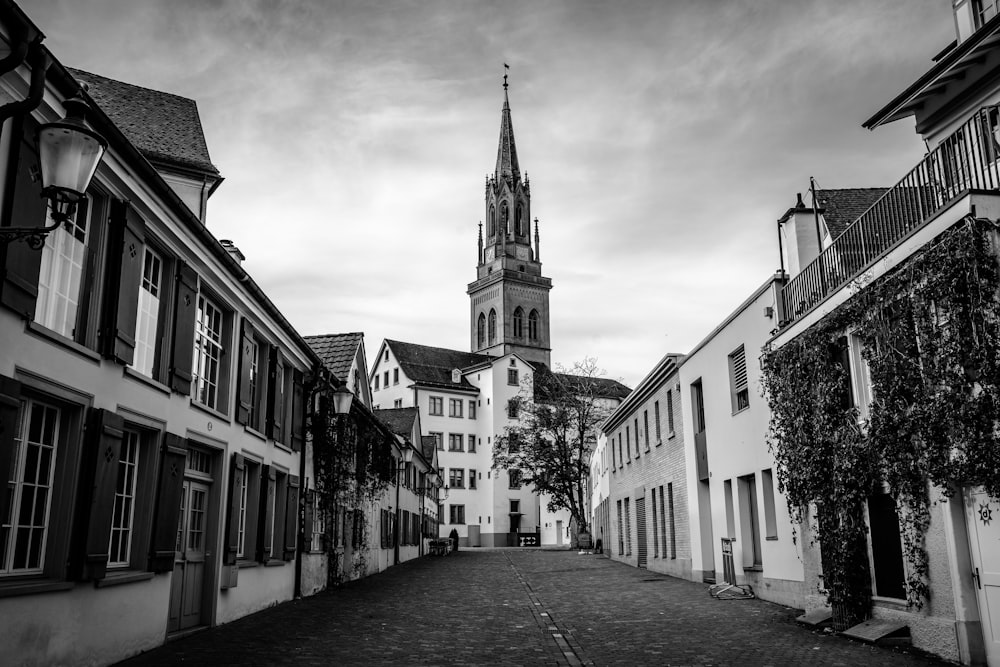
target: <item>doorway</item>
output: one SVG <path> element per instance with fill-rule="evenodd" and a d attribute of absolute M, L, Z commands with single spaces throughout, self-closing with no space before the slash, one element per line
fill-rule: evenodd
<path fill-rule="evenodd" d="M 556 520 L 556 546 L 563 546 L 563 520 Z"/>
<path fill-rule="evenodd" d="M 168 634 L 208 624 L 210 619 L 208 593 L 211 588 L 211 552 L 208 547 L 211 543 L 215 522 L 211 520 L 210 509 L 213 505 L 212 490 L 212 457 L 206 452 L 189 448 L 180 504 L 168 619 Z"/>
<path fill-rule="evenodd" d="M 990 497 L 980 489 L 966 493 L 966 513 L 969 530 L 970 550 L 972 558 L 973 576 L 978 601 L 988 665 L 992 667 L 1000 665 L 1000 502 Z"/>

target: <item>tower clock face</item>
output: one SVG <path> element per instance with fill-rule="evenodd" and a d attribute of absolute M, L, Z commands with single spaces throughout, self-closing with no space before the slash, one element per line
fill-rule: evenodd
<path fill-rule="evenodd" d="M 495 256 L 495 248 L 487 248 L 485 252 L 485 261 L 490 262 L 494 260 Z"/>
<path fill-rule="evenodd" d="M 529 251 L 527 247 L 521 246 L 516 247 L 516 255 L 517 259 L 522 260 L 529 260 Z"/>

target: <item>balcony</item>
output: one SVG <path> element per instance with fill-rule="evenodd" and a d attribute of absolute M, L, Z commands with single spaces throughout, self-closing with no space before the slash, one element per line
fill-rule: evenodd
<path fill-rule="evenodd" d="M 789 326 L 864 273 L 876 262 L 946 209 L 958 198 L 977 191 L 995 191 L 1000 189 L 1000 131 L 998 127 L 999 106 L 983 107 L 934 149 L 898 183 L 890 189 L 781 290 L 782 328 Z"/>

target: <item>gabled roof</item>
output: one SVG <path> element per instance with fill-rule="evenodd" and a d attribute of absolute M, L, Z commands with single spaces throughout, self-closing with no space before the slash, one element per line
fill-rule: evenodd
<path fill-rule="evenodd" d="M 846 229 L 853 222 L 857 219 L 889 189 L 887 188 L 856 188 L 846 189 L 816 190 L 816 204 L 823 215 L 832 239 L 837 239 Z"/>
<path fill-rule="evenodd" d="M 73 68 L 66 68 L 78 82 L 88 84 L 88 93 L 100 108 L 137 148 L 151 161 L 159 161 L 198 170 L 217 177 L 220 172 L 211 162 L 196 103 L 191 99 L 122 82 Z"/>
<path fill-rule="evenodd" d="M 556 377 L 560 385 L 576 390 L 581 394 L 592 394 L 596 397 L 619 400 L 623 400 L 631 393 L 631 389 L 616 380 L 606 378 L 581 376 L 564 373 L 553 372 L 543 363 L 534 364 L 536 373 L 540 374 L 549 373 Z M 536 397 L 543 401 L 545 396 L 541 396 L 539 390 L 545 383 L 534 383 L 536 390 Z"/>
<path fill-rule="evenodd" d="M 378 409 L 374 411 L 375 415 L 394 433 L 408 439 L 412 436 L 414 428 L 414 424 L 417 418 L 418 410 L 416 407 L 404 407 L 402 408 L 396 408 Z"/>
<path fill-rule="evenodd" d="M 507 91 L 507 85 L 505 81 L 504 88 L 504 102 L 502 113 L 498 153 L 495 171 L 495 177 L 498 181 L 502 179 L 509 179 L 515 182 L 520 180 L 520 174 Z"/>
<path fill-rule="evenodd" d="M 437 444 L 436 436 L 421 436 L 422 453 L 425 459 L 430 462 L 434 462 L 434 457 Z"/>
<path fill-rule="evenodd" d="M 346 381 L 348 377 L 359 347 L 363 340 L 363 333 L 359 332 L 351 333 L 304 336 L 305 340 L 321 359 L 326 367 L 340 379 Z"/>
<path fill-rule="evenodd" d="M 495 358 L 485 355 L 427 346 L 386 339 L 385 343 L 391 350 L 404 373 L 413 383 L 455 389 L 479 391 L 463 377 L 459 383 L 452 383 L 452 369 L 464 369 L 485 362 L 490 362 Z"/>

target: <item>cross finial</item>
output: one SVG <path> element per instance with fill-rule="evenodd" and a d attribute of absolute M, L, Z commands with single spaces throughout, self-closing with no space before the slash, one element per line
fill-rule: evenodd
<path fill-rule="evenodd" d="M 509 65 L 506 63 L 504 63 L 505 73 L 503 78 L 504 80 L 503 87 L 505 91 L 506 92 L 508 88 L 508 81 L 507 83 L 508 76 L 507 72 L 509 69 Z"/>

